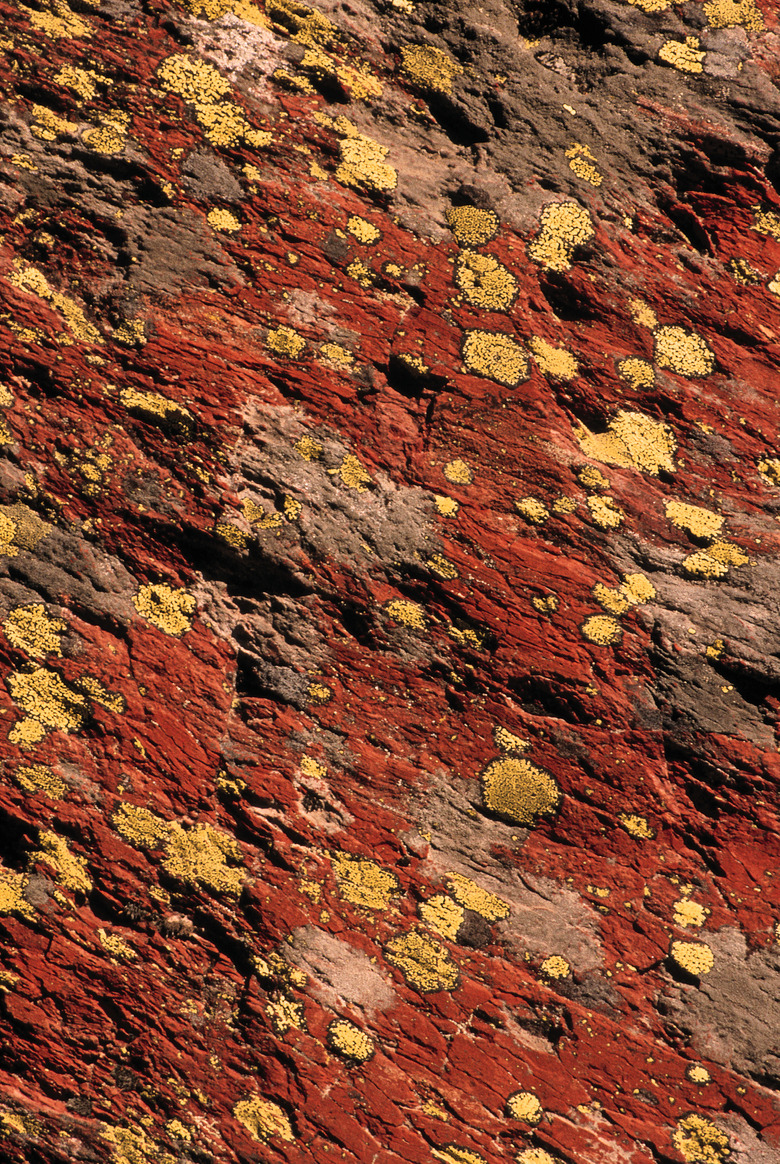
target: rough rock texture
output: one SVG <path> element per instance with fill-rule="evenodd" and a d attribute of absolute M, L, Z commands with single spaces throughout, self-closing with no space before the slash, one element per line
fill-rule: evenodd
<path fill-rule="evenodd" d="M 462 0 L 317 0 L 311 9 L 297 0 L 0 0 L 0 333 L 0 705 L 1 1157 L 10 1162 L 442 1161 L 446 1164 L 769 1164 L 780 1159 L 780 849 L 777 838 L 780 582 L 780 21 L 774 0 Z"/>

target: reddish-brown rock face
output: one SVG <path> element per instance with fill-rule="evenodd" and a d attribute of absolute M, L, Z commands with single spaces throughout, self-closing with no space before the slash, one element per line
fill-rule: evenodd
<path fill-rule="evenodd" d="M 425 0 L 186 0 L 36 0 L 1 4 L 0 662 L 1 1159 L 15 1162 L 334 1161 L 428 1164 L 770 1164 L 780 1158 L 780 912 L 777 832 L 780 532 L 780 35 L 772 0 L 429 3 Z"/>

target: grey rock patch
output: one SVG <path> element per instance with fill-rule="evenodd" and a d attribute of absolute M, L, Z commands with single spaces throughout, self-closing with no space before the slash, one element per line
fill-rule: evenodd
<path fill-rule="evenodd" d="M 350 945 L 312 926 L 294 929 L 290 942 L 280 946 L 280 953 L 288 963 L 303 971 L 310 977 L 312 994 L 325 1006 L 336 1009 L 346 1004 L 356 1006 L 370 1015 L 392 1007 L 396 1001 L 396 992 L 372 962 L 368 956 Z"/>

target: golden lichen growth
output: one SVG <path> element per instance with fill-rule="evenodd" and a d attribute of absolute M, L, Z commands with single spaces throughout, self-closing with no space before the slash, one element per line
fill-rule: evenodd
<path fill-rule="evenodd" d="M 29 719 L 45 730 L 56 730 L 67 732 L 76 732 L 84 725 L 89 713 L 89 706 L 86 698 L 68 686 L 56 672 L 41 667 L 28 671 L 11 673 L 6 679 L 11 697 Z"/>
<path fill-rule="evenodd" d="M 130 945 L 117 935 L 110 933 L 105 928 L 99 928 L 97 932 L 102 947 L 107 951 L 111 958 L 117 961 L 129 962 L 135 960 L 138 956 L 136 950 Z"/>
<path fill-rule="evenodd" d="M 11 284 L 26 293 L 33 294 L 46 301 L 62 315 L 73 340 L 88 344 L 101 345 L 105 342 L 97 329 L 87 320 L 82 309 L 73 299 L 52 289 L 43 273 L 34 267 L 26 267 L 17 261 L 9 278 Z"/>
<path fill-rule="evenodd" d="M 726 575 L 730 566 L 743 566 L 749 562 L 748 556 L 735 544 L 722 540 L 716 540 L 706 549 L 690 555 L 683 559 L 682 564 L 683 569 L 687 574 L 697 577 L 716 579 Z"/>
<path fill-rule="evenodd" d="M 500 751 L 510 754 L 521 754 L 527 751 L 531 746 L 529 741 L 519 736 L 500 725 L 496 725 L 493 730 L 493 738 L 496 745 Z"/>
<path fill-rule="evenodd" d="M 704 6 L 704 12 L 711 28 L 716 29 L 743 26 L 747 31 L 756 32 L 764 30 L 765 26 L 763 15 L 754 0 L 710 0 Z"/>
<path fill-rule="evenodd" d="M 711 1076 L 708 1070 L 702 1064 L 691 1064 L 686 1069 L 685 1075 L 689 1081 L 699 1086 L 705 1085 L 711 1081 Z"/>
<path fill-rule="evenodd" d="M 53 78 L 54 82 L 68 88 L 83 100 L 89 100 L 97 94 L 97 84 L 109 85 L 113 83 L 109 78 L 93 70 L 87 70 L 70 65 L 66 65 L 59 69 Z"/>
<path fill-rule="evenodd" d="M 364 245 L 371 245 L 377 242 L 381 237 L 381 231 L 375 226 L 364 218 L 356 215 L 353 215 L 348 218 L 346 226 L 347 232 L 360 243 Z"/>
<path fill-rule="evenodd" d="M 19 766 L 14 773 L 14 777 L 21 788 L 28 794 L 35 794 L 40 792 L 53 799 L 59 799 L 65 796 L 68 789 L 67 783 L 53 772 L 51 768 L 45 765 L 33 764 L 34 765 Z"/>
<path fill-rule="evenodd" d="M 540 525 L 547 521 L 550 517 L 550 513 L 546 506 L 539 500 L 531 497 L 525 497 L 515 500 L 514 504 L 517 511 L 529 524 Z"/>
<path fill-rule="evenodd" d="M 327 342 L 322 344 L 319 350 L 320 356 L 340 369 L 347 370 L 354 362 L 355 357 L 351 351 L 345 347 L 335 343 Z"/>
<path fill-rule="evenodd" d="M 335 173 L 336 179 L 342 183 L 351 187 L 383 193 L 396 189 L 398 179 L 396 170 L 385 162 L 389 149 L 368 137 L 354 132 L 339 142 L 340 162 Z"/>
<path fill-rule="evenodd" d="M 419 904 L 418 912 L 421 919 L 427 927 L 433 930 L 449 941 L 456 941 L 458 933 L 465 916 L 464 909 L 449 896 L 442 894 L 438 894 Z"/>
<path fill-rule="evenodd" d="M 692 505 L 675 500 L 667 500 L 664 504 L 667 519 L 678 528 L 683 529 L 693 537 L 708 540 L 720 534 L 725 519 L 721 515 L 697 506 Z"/>
<path fill-rule="evenodd" d="M 424 608 L 417 603 L 407 600 L 396 599 L 388 603 L 386 608 L 388 612 L 395 621 L 409 628 L 420 630 L 425 630 L 427 626 Z"/>
<path fill-rule="evenodd" d="M 426 564 L 429 570 L 439 577 L 445 580 L 452 580 L 458 577 L 458 573 L 457 569 L 453 563 L 443 555 L 436 553 L 426 560 Z"/>
<path fill-rule="evenodd" d="M 508 269 L 491 255 L 486 255 L 470 249 L 461 251 L 455 265 L 454 279 L 457 287 L 470 305 L 485 310 L 496 312 L 506 311 L 514 301 L 518 288 L 517 281 Z"/>
<path fill-rule="evenodd" d="M 471 1150 L 459 1147 L 453 1143 L 440 1150 L 432 1149 L 431 1153 L 433 1157 L 445 1164 L 486 1164 L 484 1158 Z M 444 1116 L 439 1116 L 436 1118 L 448 1118 L 445 1112 Z"/>
<path fill-rule="evenodd" d="M 687 1164 L 722 1164 L 731 1153 L 728 1136 L 722 1131 L 708 1118 L 695 1113 L 690 1113 L 679 1119 L 672 1137 L 675 1148 L 683 1157 Z"/>
<path fill-rule="evenodd" d="M 742 286 L 757 286 L 763 281 L 762 274 L 745 259 L 742 257 L 735 257 L 729 260 L 728 265 L 729 270 L 732 276 L 737 283 Z"/>
<path fill-rule="evenodd" d="M 593 595 L 602 607 L 614 615 L 622 615 L 633 606 L 643 604 L 653 600 L 656 596 L 656 589 L 644 575 L 637 573 L 626 575 L 624 580 L 618 588 L 610 588 L 601 583 L 597 583 L 593 589 Z"/>
<path fill-rule="evenodd" d="M 64 0 L 47 0 L 44 6 L 37 10 L 19 4 L 19 10 L 29 17 L 32 28 L 54 39 L 89 39 L 93 32 L 92 27 L 74 12 Z"/>
<path fill-rule="evenodd" d="M 618 641 L 622 634 L 620 625 L 615 618 L 608 615 L 594 615 L 588 617 L 581 626 L 582 635 L 589 641 L 599 646 L 608 646 Z"/>
<path fill-rule="evenodd" d="M 29 881 L 26 876 L 0 866 L 0 915 L 16 914 L 30 921 L 35 920 L 36 914 L 33 908 L 24 896 Z"/>
<path fill-rule="evenodd" d="M 675 438 L 669 426 L 642 414 L 620 410 L 610 422 L 605 433 L 593 433 L 582 424 L 577 427 L 574 434 L 584 454 L 602 462 L 647 472 L 657 476 L 662 471 L 673 473 L 676 468 L 673 458 L 677 445 Z"/>
<path fill-rule="evenodd" d="M 333 697 L 333 691 L 323 683 L 314 681 L 309 684 L 307 695 L 308 702 L 314 705 L 323 706 L 330 702 Z"/>
<path fill-rule="evenodd" d="M 517 1164 L 559 1164 L 558 1160 L 545 1150 L 540 1148 L 532 1148 L 521 1151 L 516 1158 Z M 629 2 L 634 2 L 634 0 L 629 0 Z"/>
<path fill-rule="evenodd" d="M 357 1025 L 345 1019 L 338 1019 L 331 1022 L 327 1029 L 327 1043 L 336 1052 L 348 1060 L 362 1063 L 371 1058 L 375 1051 L 374 1041 Z"/>
<path fill-rule="evenodd" d="M 754 206 L 754 219 L 752 229 L 759 233 L 773 238 L 780 243 L 780 215 L 773 211 L 761 208 L 760 206 Z"/>
<path fill-rule="evenodd" d="M 198 824 L 186 830 L 176 822 L 169 826 L 163 861 L 164 868 L 173 876 L 188 883 L 198 882 L 218 892 L 236 896 L 240 893 L 245 877 L 243 869 L 235 866 L 242 861 L 241 849 L 231 837 L 207 824 Z"/>
<path fill-rule="evenodd" d="M 339 475 L 346 486 L 358 492 L 366 492 L 371 484 L 371 478 L 356 456 L 350 454 L 346 456 L 339 467 Z"/>
<path fill-rule="evenodd" d="M 64 839 L 51 831 L 42 831 L 39 836 L 40 849 L 30 854 L 30 863 L 41 861 L 56 870 L 60 882 L 66 888 L 86 895 L 92 890 L 93 882 L 86 871 L 87 865 L 86 859 L 73 854 Z"/>
<path fill-rule="evenodd" d="M 446 479 L 454 484 L 468 485 L 472 483 L 473 479 L 473 472 L 469 465 L 464 461 L 460 459 L 454 459 L 443 466 L 443 473 Z"/>
<path fill-rule="evenodd" d="M 687 897 L 683 897 L 673 903 L 673 921 L 682 928 L 703 926 L 709 912 L 700 904 Z"/>
<path fill-rule="evenodd" d="M 457 515 L 459 508 L 458 502 L 448 496 L 435 494 L 433 498 L 437 512 L 442 516 L 448 518 L 453 518 Z"/>
<path fill-rule="evenodd" d="M 473 329 L 465 332 L 462 347 L 462 354 L 466 369 L 476 375 L 487 378 L 508 387 L 513 387 L 527 379 L 530 374 L 530 363 L 525 349 L 509 335 L 480 329 Z"/>
<path fill-rule="evenodd" d="M 388 909 L 394 897 L 399 896 L 401 892 L 399 881 L 395 874 L 382 868 L 374 862 L 368 859 L 354 857 L 341 853 L 334 853 L 332 857 L 340 894 L 346 900 L 361 907 L 379 910 Z"/>
<path fill-rule="evenodd" d="M 714 965 L 714 956 L 709 946 L 701 942 L 688 942 L 677 940 L 671 943 L 670 950 L 670 957 L 677 967 L 695 977 L 709 973 Z"/>
<path fill-rule="evenodd" d="M 687 36 L 684 41 L 678 41 L 670 40 L 665 42 L 658 51 L 659 60 L 682 72 L 693 74 L 699 74 L 703 72 L 703 64 L 706 53 L 702 51 L 699 39 L 693 36 Z"/>
<path fill-rule="evenodd" d="M 305 460 L 310 462 L 320 460 L 324 450 L 321 444 L 309 436 L 303 436 L 295 442 L 294 447 L 297 453 Z"/>
<path fill-rule="evenodd" d="M 135 847 L 156 849 L 161 848 L 169 832 L 169 823 L 149 810 L 123 801 L 117 809 L 113 817 L 113 823 L 120 835 Z"/>
<path fill-rule="evenodd" d="M 125 148 L 127 135 L 130 123 L 130 114 L 122 110 L 114 109 L 101 115 L 99 125 L 85 130 L 81 139 L 92 149 L 96 152 L 107 156 L 122 152 Z"/>
<path fill-rule="evenodd" d="M 64 620 L 49 615 L 42 603 L 15 607 L 8 615 L 3 624 L 3 629 L 11 645 L 33 657 L 42 658 L 49 654 L 62 655 L 60 639 L 68 627 Z"/>
<path fill-rule="evenodd" d="M 267 339 L 267 346 L 277 355 L 297 359 L 305 349 L 306 341 L 294 329 L 284 325 L 278 327 L 268 332 Z"/>
<path fill-rule="evenodd" d="M 144 322 L 140 319 L 126 319 L 113 332 L 112 339 L 116 342 L 128 347 L 140 347 L 145 345 L 147 341 Z"/>
<path fill-rule="evenodd" d="M 385 957 L 390 964 L 400 970 L 407 984 L 421 993 L 427 993 L 455 989 L 459 979 L 458 969 L 445 947 L 430 937 L 418 931 L 412 931 L 391 939 L 384 948 Z"/>
<path fill-rule="evenodd" d="M 705 341 L 698 333 L 675 326 L 664 326 L 656 329 L 654 333 L 655 347 L 655 359 L 658 365 L 686 378 L 704 377 L 711 374 L 715 368 L 715 356 Z"/>
<path fill-rule="evenodd" d="M 635 391 L 651 389 L 655 382 L 655 374 L 652 364 L 648 361 L 639 357 L 628 357 L 618 362 L 618 371 L 621 377 L 628 382 Z"/>
<path fill-rule="evenodd" d="M 217 522 L 214 528 L 215 534 L 224 542 L 235 550 L 240 551 L 245 550 L 249 542 L 249 536 L 244 530 L 229 522 Z"/>
<path fill-rule="evenodd" d="M 619 527 L 625 519 L 625 515 L 613 498 L 592 495 L 587 498 L 587 505 L 594 523 L 601 529 L 614 529 Z"/>
<path fill-rule="evenodd" d="M 554 613 L 558 610 L 560 603 L 559 599 L 557 595 L 552 594 L 550 595 L 532 597 L 531 602 L 534 608 L 539 614 L 548 615 Z"/>
<path fill-rule="evenodd" d="M 573 497 L 562 495 L 552 501 L 551 511 L 557 516 L 564 516 L 575 512 L 577 508 L 577 501 Z"/>
<path fill-rule="evenodd" d="M 265 1142 L 275 1138 L 291 1144 L 295 1138 L 289 1118 L 278 1104 L 255 1095 L 236 1103 L 233 1109 L 233 1115 L 247 1130 L 254 1140 Z"/>
<path fill-rule="evenodd" d="M 267 1003 L 265 1008 L 276 1034 L 282 1036 L 289 1030 L 306 1030 L 305 1012 L 303 1004 L 281 995 L 280 997 Z"/>
<path fill-rule="evenodd" d="M 574 201 L 548 203 L 544 206 L 540 218 L 540 233 L 528 244 L 528 254 L 532 261 L 549 270 L 563 272 L 570 268 L 575 250 L 595 236 L 595 231 L 588 211 Z"/>
<path fill-rule="evenodd" d="M 461 628 L 454 626 L 449 626 L 447 633 L 460 647 L 472 647 L 476 649 L 482 649 L 484 645 L 484 635 L 470 628 Z"/>
<path fill-rule="evenodd" d="M 628 302 L 629 311 L 634 322 L 638 325 L 653 330 L 658 324 L 658 320 L 656 315 L 652 308 L 642 300 L 637 298 L 631 298 Z"/>
<path fill-rule="evenodd" d="M 55 141 L 58 137 L 73 135 L 78 129 L 78 124 L 59 117 L 50 109 L 42 105 L 34 104 L 32 110 L 34 121 L 29 130 L 33 135 L 43 141 Z"/>
<path fill-rule="evenodd" d="M 543 1108 L 537 1096 L 531 1092 L 523 1091 L 518 1091 L 509 1096 L 506 1103 L 507 1112 L 510 1117 L 524 1122 L 535 1127 L 541 1120 L 543 1113 Z"/>
<path fill-rule="evenodd" d="M 237 233 L 241 228 L 241 223 L 237 216 L 227 209 L 221 208 L 214 208 L 207 213 L 207 220 L 210 226 L 216 231 L 226 233 Z"/>
<path fill-rule="evenodd" d="M 110 1127 L 105 1125 L 100 1133 L 101 1137 L 111 1144 L 111 1159 L 114 1164 L 151 1164 L 158 1161 L 162 1164 L 169 1164 L 173 1157 L 160 1155 L 156 1144 L 148 1137 L 142 1126 L 135 1129 L 118 1127 Z"/>
<path fill-rule="evenodd" d="M 164 428 L 171 428 L 185 439 L 192 434 L 194 423 L 192 415 L 184 406 L 153 392 L 144 392 L 131 388 L 122 388 L 120 392 L 120 401 L 131 414 L 147 422 L 152 423 Z"/>
<path fill-rule="evenodd" d="M 490 922 L 501 920 L 508 916 L 510 912 L 509 904 L 494 894 L 478 886 L 475 882 L 461 874 L 450 872 L 448 876 L 448 889 L 459 905 L 466 909 L 472 910 Z"/>
<path fill-rule="evenodd" d="M 139 614 L 165 634 L 175 637 L 180 637 L 192 628 L 192 617 L 196 608 L 196 599 L 183 589 L 174 588 L 164 583 L 142 585 L 132 601 Z"/>
<path fill-rule="evenodd" d="M 528 347 L 537 365 L 542 373 L 554 379 L 567 380 L 574 378 L 578 372 L 579 365 L 574 356 L 564 348 L 556 348 L 540 337 L 532 336 L 528 343 Z"/>
<path fill-rule="evenodd" d="M 595 164 L 595 158 L 588 146 L 574 141 L 564 154 L 569 161 L 569 168 L 576 176 L 597 188 L 603 184 L 603 178 Z"/>
<path fill-rule="evenodd" d="M 477 247 L 485 244 L 495 237 L 500 224 L 498 216 L 492 211 L 480 209 L 472 206 L 459 206 L 449 208 L 444 216 L 459 246 L 466 246 Z"/>
<path fill-rule="evenodd" d="M 196 57 L 189 57 L 183 54 L 175 54 L 165 59 L 158 68 L 158 77 L 164 90 L 176 94 L 189 103 L 213 104 L 230 92 L 230 84 L 218 71 L 215 67 Z"/>
<path fill-rule="evenodd" d="M 550 955 L 540 964 L 540 973 L 544 976 L 550 979 L 561 979 L 567 977 L 571 971 L 571 967 L 568 961 L 560 955 Z"/>
<path fill-rule="evenodd" d="M 656 832 L 649 824 L 646 818 L 640 815 L 625 813 L 620 813 L 617 818 L 620 825 L 628 834 L 636 839 L 644 839 L 649 840 L 655 838 Z"/>
<path fill-rule="evenodd" d="M 757 463 L 757 468 L 760 475 L 766 483 L 776 487 L 780 485 L 780 458 L 761 458 Z"/>
<path fill-rule="evenodd" d="M 527 760 L 506 755 L 489 763 L 483 770 L 480 777 L 483 803 L 487 809 L 502 818 L 514 823 L 529 827 L 535 824 L 540 817 L 553 814 L 559 808 L 562 798 L 560 788 L 551 774 Z"/>
<path fill-rule="evenodd" d="M 589 489 L 601 490 L 610 488 L 611 484 L 608 478 L 595 466 L 585 466 L 577 472 L 577 479 L 584 488 Z"/>
<path fill-rule="evenodd" d="M 418 88 L 426 92 L 443 93 L 451 92 L 454 78 L 463 71 L 462 66 L 446 53 L 432 46 L 419 44 L 402 47 L 401 74 Z"/>

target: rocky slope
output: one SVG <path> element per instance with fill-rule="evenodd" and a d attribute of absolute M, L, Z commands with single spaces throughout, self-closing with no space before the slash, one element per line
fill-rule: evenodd
<path fill-rule="evenodd" d="M 465 1164 L 770 1164 L 780 1158 L 780 855 L 777 835 L 780 528 L 780 44 L 778 6 L 768 0 L 487 0 L 456 5 L 418 0 L 185 0 L 0 0 L 0 311 L 1 1014 L 0 1151 L 8 1162 L 342 1161 Z"/>

